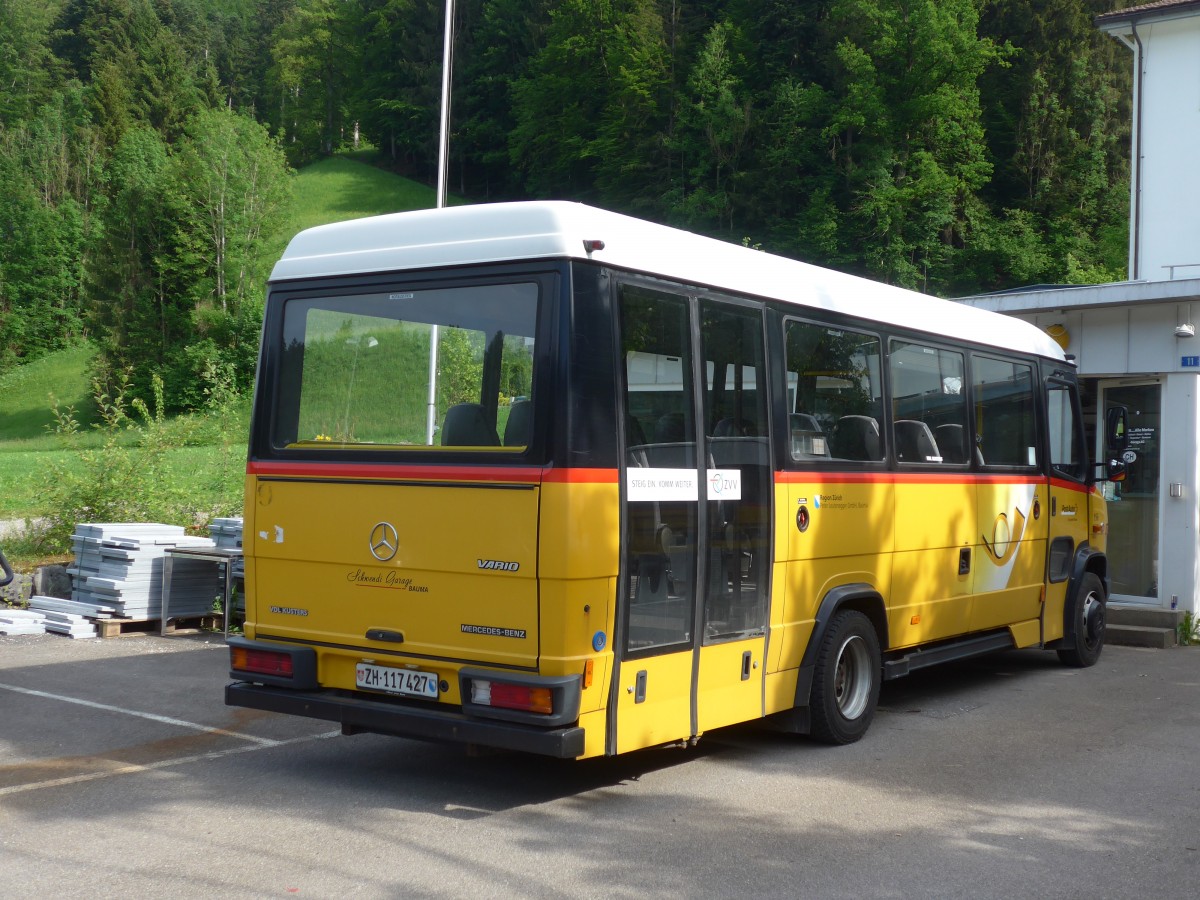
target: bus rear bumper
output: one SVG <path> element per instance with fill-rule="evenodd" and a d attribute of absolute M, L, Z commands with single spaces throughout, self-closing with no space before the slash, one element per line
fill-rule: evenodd
<path fill-rule="evenodd" d="M 387 702 L 322 690 L 302 691 L 245 682 L 234 682 L 225 687 L 225 704 L 340 723 L 344 734 L 367 732 L 427 740 L 479 745 L 561 758 L 577 758 L 585 752 L 585 729 L 576 726 L 545 729 L 517 723 L 476 719 L 454 711 L 401 706 Z"/>

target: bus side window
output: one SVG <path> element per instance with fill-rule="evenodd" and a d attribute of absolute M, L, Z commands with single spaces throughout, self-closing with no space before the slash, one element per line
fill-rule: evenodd
<path fill-rule="evenodd" d="M 876 462 L 884 459 L 884 440 L 879 425 L 882 408 L 881 368 L 881 344 L 876 336 L 801 321 L 788 321 L 786 328 L 786 344 L 790 442 L 791 458 L 797 461 L 841 460 L 863 462 Z"/>
<path fill-rule="evenodd" d="M 977 461 L 980 465 L 1029 468 L 1038 465 L 1036 437 L 1033 368 L 1027 365 L 972 354 L 976 431 L 976 445 Z"/>
<path fill-rule="evenodd" d="M 889 357 L 892 389 L 893 430 L 897 463 L 912 464 L 962 465 L 968 461 L 959 436 L 966 432 L 967 410 L 964 383 L 965 362 L 963 353 L 892 340 Z M 953 446 L 948 454 L 941 448 L 935 434 L 939 434 Z"/>

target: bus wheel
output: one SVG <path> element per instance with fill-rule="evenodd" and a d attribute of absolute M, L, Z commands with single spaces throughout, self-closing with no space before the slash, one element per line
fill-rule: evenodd
<path fill-rule="evenodd" d="M 825 634 L 815 665 L 810 707 L 812 737 L 820 741 L 832 744 L 847 744 L 858 740 L 866 733 L 875 713 L 881 682 L 881 658 L 877 635 L 869 619 L 859 611 L 847 610 L 836 615 Z"/>
<path fill-rule="evenodd" d="M 1083 574 L 1072 614 L 1074 618 L 1074 636 L 1057 650 L 1058 657 L 1065 664 L 1076 667 L 1090 667 L 1098 661 L 1104 646 L 1106 614 L 1106 599 L 1103 585 L 1098 576 L 1091 572 Z"/>

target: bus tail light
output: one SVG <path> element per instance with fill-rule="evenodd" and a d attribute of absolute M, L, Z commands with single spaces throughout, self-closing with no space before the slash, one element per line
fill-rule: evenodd
<path fill-rule="evenodd" d="M 474 679 L 471 682 L 471 702 L 478 705 L 548 715 L 553 712 L 552 693 L 551 688 Z"/>
<path fill-rule="evenodd" d="M 292 656 L 285 652 L 257 648 L 239 647 L 231 647 L 231 668 L 236 672 L 241 672 L 289 678 L 293 677 L 294 671 Z"/>
<path fill-rule="evenodd" d="M 545 728 L 574 723 L 579 717 L 582 675 L 541 675 L 468 668 L 458 671 L 463 713 L 469 716 L 497 719 Z"/>
<path fill-rule="evenodd" d="M 232 634 L 227 640 L 230 653 L 230 677 L 236 680 L 276 686 L 297 690 L 317 688 L 317 655 L 313 648 L 263 642 Z"/>

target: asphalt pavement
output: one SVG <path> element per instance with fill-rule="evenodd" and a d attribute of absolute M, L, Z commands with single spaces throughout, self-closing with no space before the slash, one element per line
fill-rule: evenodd
<path fill-rule="evenodd" d="M 643 751 L 615 759 L 573 762 L 502 753 L 474 756 L 456 748 L 372 735 L 341 737 L 330 724 L 225 707 L 226 655 L 220 636 L 132 637 L 95 641 L 0 636 L 0 897 L 676 897 L 766 897 L 1191 898 L 1200 882 L 1200 650 L 1108 647 L 1095 669 L 1065 669 L 1051 653 L 1018 650 L 922 673 L 886 685 L 874 727 L 858 744 L 834 749 L 750 725 L 710 733 L 694 749 Z"/>

